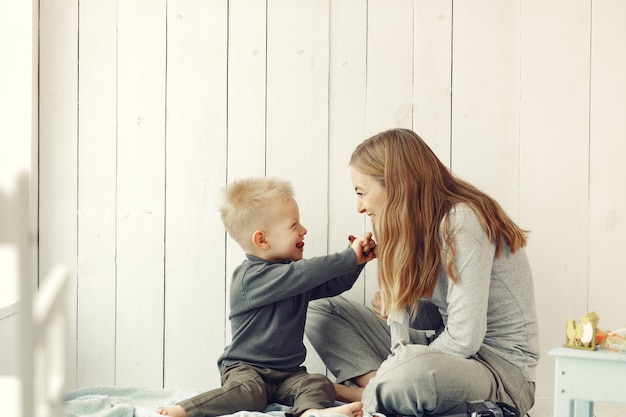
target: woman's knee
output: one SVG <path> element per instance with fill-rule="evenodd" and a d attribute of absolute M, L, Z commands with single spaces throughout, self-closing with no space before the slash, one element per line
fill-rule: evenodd
<path fill-rule="evenodd" d="M 307 322 L 310 320 L 315 320 L 319 317 L 327 314 L 331 312 L 332 306 L 328 299 L 317 299 L 319 300 L 314 300 L 309 303 L 307 311 Z"/>
<path fill-rule="evenodd" d="M 320 299 L 310 302 L 309 304 L 307 312 L 305 331 L 306 336 L 313 342 L 318 338 L 318 334 L 326 327 L 325 323 L 328 319 L 328 315 L 330 310 L 330 305 L 326 299 Z"/>
<path fill-rule="evenodd" d="M 305 331 L 307 336 L 313 343 L 313 339 L 321 338 L 324 339 L 328 333 L 328 326 L 336 321 L 338 317 L 342 317 L 341 311 L 341 307 L 347 301 L 340 296 L 335 297 L 319 299 L 309 302 Z"/>
<path fill-rule="evenodd" d="M 388 389 L 392 390 L 399 389 L 412 389 L 413 387 L 432 384 L 434 371 L 432 362 L 425 358 L 428 353 L 428 348 L 420 345 L 410 345 L 418 349 L 412 349 L 411 354 L 401 347 L 396 347 L 385 361 L 381 365 L 377 372 L 376 379 L 378 384 L 384 389 Z"/>
<path fill-rule="evenodd" d="M 447 412 L 457 405 L 473 399 L 487 399 L 493 389 L 493 381 L 483 372 L 480 365 L 474 361 L 445 354 L 420 345 L 402 345 L 395 348 L 392 354 L 380 366 L 376 378 L 371 381 L 372 386 L 367 388 L 371 397 L 377 399 L 385 409 L 398 413 L 410 414 Z"/>
<path fill-rule="evenodd" d="M 394 369 L 393 371 L 377 374 L 366 387 L 363 394 L 364 405 L 369 409 L 390 414 L 413 415 L 420 415 L 424 412 L 436 408 L 437 394 L 434 381 L 431 373 L 423 374 L 410 374 L 400 369 Z"/>

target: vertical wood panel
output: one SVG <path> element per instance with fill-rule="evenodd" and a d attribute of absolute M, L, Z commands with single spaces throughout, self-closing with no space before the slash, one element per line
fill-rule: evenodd
<path fill-rule="evenodd" d="M 40 54 L 39 91 L 40 95 L 39 106 L 40 113 L 39 158 L 39 276 L 43 279 L 54 264 L 61 262 L 73 270 L 76 264 L 77 246 L 77 126 L 78 13 L 77 1 L 69 0 L 60 1 L 40 0 L 40 22 L 39 41 L 41 50 Z M 72 282 L 70 300 L 71 320 L 76 321 L 76 283 Z M 70 387 L 75 384 L 75 361 L 70 361 L 71 373 L 68 380 Z M 70 348 L 68 354 L 71 358 L 76 356 L 75 344 L 69 344 Z M 70 337 L 75 340 L 75 326 L 70 326 Z"/>
<path fill-rule="evenodd" d="M 452 169 L 456 174 L 492 195 L 515 220 L 517 216 L 517 201 L 519 138 L 519 81 L 520 77 L 519 56 L 520 1 L 481 0 L 470 2 L 455 2 L 454 6 L 452 104 Z"/>
<path fill-rule="evenodd" d="M 384 0 L 368 0 L 367 67 L 367 132 L 369 136 L 394 127 L 411 128 L 413 113 L 413 95 L 413 0 L 402 0 L 394 1 L 394 7 L 389 7 L 389 3 Z"/>
<path fill-rule="evenodd" d="M 228 144 L 227 177 L 228 181 L 246 177 L 263 177 L 266 171 L 266 67 L 267 45 L 266 2 L 254 0 L 231 0 L 229 4 L 228 69 Z M 244 252 L 230 236 L 226 236 L 226 318 L 229 313 L 230 282 L 233 270 L 246 258 Z M 230 343 L 232 336 L 230 322 L 225 319 L 225 344 Z"/>
<path fill-rule="evenodd" d="M 452 0 L 443 1 L 439 0 L 415 0 L 414 7 L 414 48 L 413 75 L 414 79 L 413 98 L 413 129 L 424 139 L 446 166 L 450 167 L 451 115 L 451 85 L 452 63 Z"/>
<path fill-rule="evenodd" d="M 330 2 L 329 130 L 328 134 L 329 146 L 328 157 L 329 163 L 328 182 L 329 204 L 329 217 L 328 221 L 329 239 L 328 245 L 330 253 L 346 249 L 348 234 L 360 234 L 365 233 L 367 217 L 356 212 L 356 198 L 351 181 L 348 164 L 350 156 L 357 145 L 366 138 L 366 121 L 365 112 L 366 106 L 367 12 L 367 2 L 360 0 Z M 376 280 L 376 275 L 365 272 L 350 290 L 344 294 L 347 298 L 363 303 L 370 303 L 365 298 L 365 280 Z"/>
<path fill-rule="evenodd" d="M 267 175 L 282 177 L 292 182 L 300 210 L 301 221 L 308 231 L 305 241 L 305 256 L 309 257 L 327 253 L 327 211 L 328 145 L 327 141 L 328 129 L 329 0 L 269 0 L 268 4 L 267 91 Z"/>
<path fill-rule="evenodd" d="M 226 179 L 226 88 L 227 2 L 223 0 L 212 0 L 204 2 L 168 1 L 167 125 L 166 248 L 165 349 L 164 382 L 166 386 L 192 388 L 203 386 L 219 386 L 220 380 L 216 362 L 224 347 L 225 281 L 225 249 L 223 243 L 224 232 L 218 213 L 220 190 Z"/>
<path fill-rule="evenodd" d="M 600 327 L 604 329 L 618 329 L 626 326 L 623 307 L 624 303 L 624 282 L 623 269 L 620 261 L 626 241 L 626 195 L 623 191 L 626 187 L 626 140 L 626 84 L 623 80 L 626 73 L 626 49 L 615 46 L 626 38 L 626 3 L 619 0 L 592 2 L 591 87 L 590 173 L 589 216 L 590 235 L 589 246 L 589 294 L 588 309 L 597 311 L 601 319 Z"/>
<path fill-rule="evenodd" d="M 118 2 L 118 113 L 117 218 L 117 307 L 116 348 L 117 352 L 116 385 L 161 386 L 163 377 L 164 247 L 165 185 L 165 120 L 166 0 L 129 0 Z"/>
<path fill-rule="evenodd" d="M 521 107 L 520 130 L 521 141 L 520 170 L 520 223 L 531 230 L 528 252 L 534 275 L 542 354 L 538 370 L 537 395 L 552 395 L 554 360 L 546 354 L 549 349 L 562 343 L 564 323 L 569 316 L 586 313 L 588 261 L 588 193 L 589 73 L 590 3 L 582 0 L 574 1 L 567 0 L 555 1 L 527 0 L 522 3 L 521 48 Z"/>
<path fill-rule="evenodd" d="M 229 180 L 238 178 L 265 175 L 266 81 L 266 2 L 254 0 L 231 0 L 229 4 L 228 56 L 228 174 Z"/>
<path fill-rule="evenodd" d="M 394 7 L 389 7 L 390 3 L 384 0 L 368 0 L 368 19 L 367 48 L 366 123 L 367 137 L 388 129 L 396 127 L 412 128 L 413 114 L 412 104 L 413 86 L 413 0 L 399 0 L 393 2 Z M 378 288 L 376 280 L 367 280 L 366 285 L 365 297 L 367 305 Z M 377 260 L 367 264 L 365 269 L 369 276 L 376 276 Z M 371 229 L 370 221 L 366 226 Z"/>
<path fill-rule="evenodd" d="M 81 27 L 79 49 L 80 65 L 78 77 L 80 102 L 78 125 L 79 144 L 78 185 L 78 272 L 80 279 L 78 294 L 77 384 L 81 386 L 98 385 L 115 385 L 115 287 L 116 211 L 116 98 L 117 9 L 107 0 L 81 2 L 79 21 Z"/>

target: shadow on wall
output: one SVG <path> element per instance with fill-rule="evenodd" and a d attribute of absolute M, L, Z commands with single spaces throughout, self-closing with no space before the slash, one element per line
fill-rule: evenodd
<path fill-rule="evenodd" d="M 0 375 L 17 375 L 17 336 L 19 328 L 18 317 L 18 304 L 20 289 L 19 276 L 25 271 L 28 275 L 29 251 L 29 201 L 30 183 L 28 173 L 22 173 L 17 178 L 16 185 L 12 191 L 0 187 L 0 338 L 3 342 L 0 347 Z"/>
<path fill-rule="evenodd" d="M 27 254 L 29 250 L 29 217 L 30 207 L 29 203 L 30 183 L 30 178 L 28 173 L 22 173 L 17 176 L 16 185 L 12 191 L 0 188 L 0 255 L 2 258 L 0 274 L 4 278 L 1 280 L 0 295 L 5 295 L 5 290 L 4 285 L 10 280 L 4 279 L 9 271 L 4 268 L 14 269 L 17 273 L 28 262 L 28 256 L 21 256 L 22 259 L 15 259 L 15 265 L 4 262 L 5 251 L 7 258 L 16 258 L 15 254 Z M 15 295 L 20 291 L 16 281 L 13 285 L 15 288 Z"/>

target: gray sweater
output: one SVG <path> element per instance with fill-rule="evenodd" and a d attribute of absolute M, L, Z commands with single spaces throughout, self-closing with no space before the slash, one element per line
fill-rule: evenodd
<path fill-rule="evenodd" d="M 511 253 L 510 248 L 505 246 L 500 257 L 495 258 L 495 244 L 490 242 L 475 213 L 467 205 L 458 204 L 449 214 L 456 244 L 456 263 L 459 273 L 459 284 L 454 284 L 442 269 L 431 301 L 438 307 L 445 327 L 442 333 L 430 344 L 431 348 L 463 357 L 470 357 L 483 345 L 520 369 L 528 381 L 535 381 L 535 370 L 539 357 L 538 325 L 536 316 L 532 274 L 524 248 Z"/>
<path fill-rule="evenodd" d="M 218 360 L 219 369 L 237 362 L 244 362 L 257 366 L 285 372 L 297 371 L 305 359 L 306 351 L 303 341 L 307 308 L 310 300 L 338 295 L 352 287 L 365 265 L 356 265 L 356 254 L 349 248 L 341 252 L 329 255 L 296 261 L 270 262 L 248 254 L 242 264 L 235 269 L 231 282 L 230 303 L 230 317 L 232 332 L 232 341 Z"/>

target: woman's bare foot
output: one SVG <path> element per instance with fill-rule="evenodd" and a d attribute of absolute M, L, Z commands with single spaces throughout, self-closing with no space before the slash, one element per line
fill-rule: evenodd
<path fill-rule="evenodd" d="M 310 413 L 325 414 L 331 413 L 338 414 L 342 414 L 348 417 L 363 417 L 363 405 L 361 401 L 357 401 L 353 402 L 339 406 L 329 408 L 321 409 L 310 409 L 303 413 L 302 417 L 308 417 Z"/>
<path fill-rule="evenodd" d="M 363 387 L 355 386 L 348 386 L 340 384 L 334 384 L 337 400 L 344 402 L 351 402 L 358 401 L 362 400 L 362 397 L 364 389 Z"/>
<path fill-rule="evenodd" d="M 156 413 L 167 416 L 176 417 L 187 417 L 187 413 L 186 412 L 181 406 L 177 405 L 174 406 L 165 408 L 160 408 L 155 410 Z"/>

